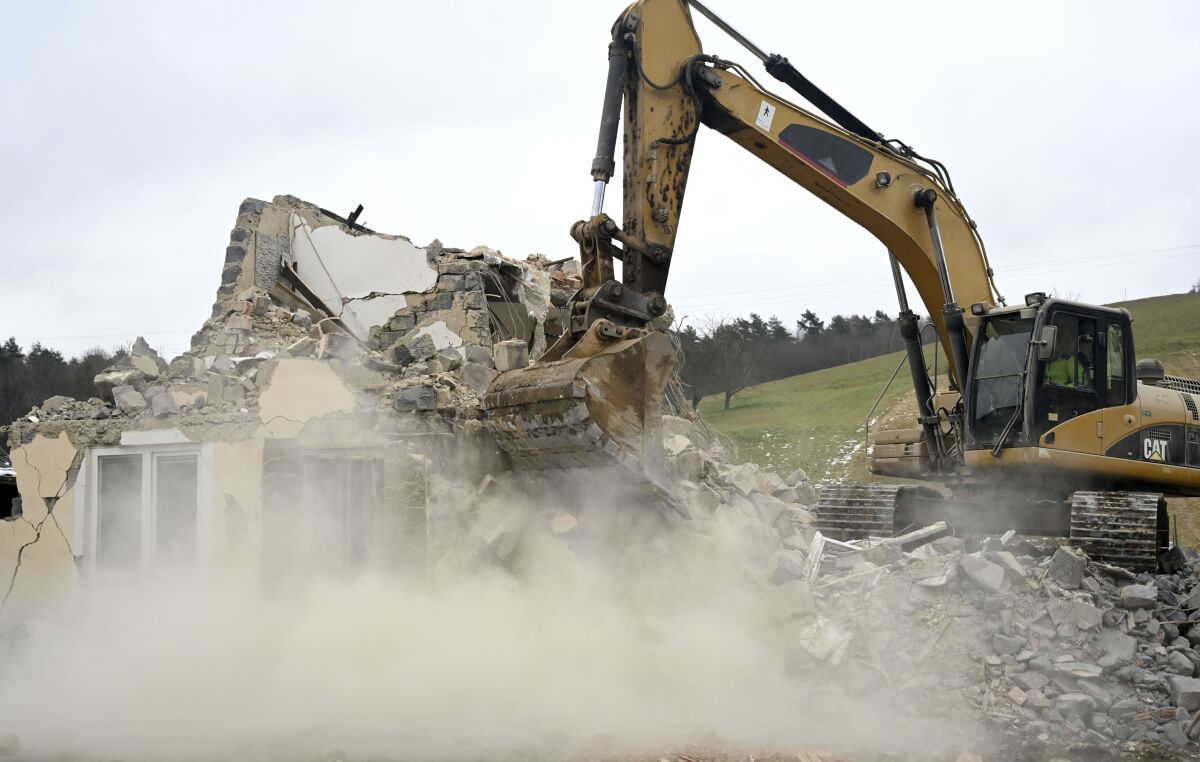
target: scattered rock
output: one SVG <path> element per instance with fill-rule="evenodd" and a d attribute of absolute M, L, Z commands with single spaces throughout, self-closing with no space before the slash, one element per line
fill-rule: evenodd
<path fill-rule="evenodd" d="M 1200 710 L 1200 679 L 1184 676 L 1170 676 L 1167 681 L 1171 700 L 1176 706 L 1191 713 Z"/>
<path fill-rule="evenodd" d="M 119 386 L 112 390 L 114 400 L 118 410 L 127 415 L 134 415 L 139 413 L 147 407 L 147 403 L 144 396 L 131 386 Z"/>
<path fill-rule="evenodd" d="M 1158 601 L 1158 589 L 1150 585 L 1133 584 L 1121 588 L 1120 601 L 1122 607 L 1128 609 L 1139 609 L 1156 608 Z"/>
<path fill-rule="evenodd" d="M 41 405 L 44 412 L 55 412 L 62 408 L 66 405 L 74 401 L 73 398 L 61 395 L 57 395 L 49 398 Z"/>
<path fill-rule="evenodd" d="M 1087 562 L 1080 552 L 1064 547 L 1059 547 L 1054 554 L 1047 570 L 1047 575 L 1056 582 L 1059 586 L 1069 590 L 1079 589 L 1082 583 L 1083 576 L 1086 570 Z"/>
<path fill-rule="evenodd" d="M 964 555 L 960 561 L 960 565 L 966 575 L 980 587 L 989 592 L 999 592 L 1003 587 L 1005 579 L 1005 570 L 1001 567 L 975 555 Z"/>

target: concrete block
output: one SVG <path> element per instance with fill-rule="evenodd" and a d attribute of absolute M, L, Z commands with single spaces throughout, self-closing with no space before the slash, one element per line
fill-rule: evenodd
<path fill-rule="evenodd" d="M 146 408 L 147 404 L 143 395 L 131 386 L 117 386 L 112 391 L 113 398 L 118 409 L 123 413 L 127 415 L 136 415 Z"/>
<path fill-rule="evenodd" d="M 1132 584 L 1121 588 L 1120 595 L 1121 606 L 1126 609 L 1152 609 L 1156 607 L 1158 602 L 1158 588 L 1151 585 Z"/>
<path fill-rule="evenodd" d="M 525 341 L 518 339 L 511 339 L 498 342 L 492 347 L 492 353 L 495 366 L 498 371 L 502 372 L 526 367 L 529 363 L 529 355 L 528 346 Z"/>
<path fill-rule="evenodd" d="M 397 388 L 393 395 L 393 407 L 399 411 L 425 411 L 437 409 L 437 397 L 436 390 L 431 386 L 423 385 Z"/>
<path fill-rule="evenodd" d="M 1190 712 L 1194 712 L 1200 709 L 1200 679 L 1184 676 L 1172 676 L 1167 679 L 1171 699 L 1176 706 Z"/>

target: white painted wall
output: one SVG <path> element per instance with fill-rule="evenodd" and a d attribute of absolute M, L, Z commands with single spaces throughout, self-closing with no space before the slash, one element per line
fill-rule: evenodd
<path fill-rule="evenodd" d="M 437 283 L 437 270 L 426 260 L 426 251 L 406 240 L 375 235 L 350 235 L 334 224 L 313 229 L 304 218 L 293 212 L 290 225 L 291 253 L 290 260 L 303 280 L 343 321 L 356 336 L 365 340 L 371 327 L 382 324 L 397 311 L 406 306 L 405 293 L 426 291 Z"/>

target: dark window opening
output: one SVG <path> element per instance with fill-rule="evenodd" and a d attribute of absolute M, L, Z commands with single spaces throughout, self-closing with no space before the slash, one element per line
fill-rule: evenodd
<path fill-rule="evenodd" d="M 856 183 L 869 173 L 873 158 L 869 151 L 842 137 L 811 127 L 800 125 L 789 125 L 780 132 L 780 142 L 793 151 L 819 167 L 828 174 L 847 186 Z"/>

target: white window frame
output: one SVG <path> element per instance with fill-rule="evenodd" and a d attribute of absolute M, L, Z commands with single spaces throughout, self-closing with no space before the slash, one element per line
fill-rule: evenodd
<path fill-rule="evenodd" d="M 81 478 L 85 481 L 86 499 L 86 520 L 75 525 L 87 535 L 81 538 L 76 531 L 75 544 L 85 548 L 84 559 L 88 576 L 94 578 L 108 578 L 151 573 L 190 573 L 207 570 L 211 547 L 212 487 L 212 445 L 195 443 L 180 444 L 177 437 L 161 436 L 161 443 L 147 443 L 130 446 L 95 448 L 89 450 Z M 108 456 L 126 456 L 139 454 L 142 458 L 141 489 L 141 557 L 135 570 L 107 571 L 96 567 L 99 506 L 99 459 Z M 196 560 L 194 566 L 183 568 L 159 568 L 156 557 L 156 515 L 154 501 L 156 490 L 156 462 L 160 456 L 194 455 L 197 461 Z M 152 441 L 159 437 L 145 437 Z"/>

